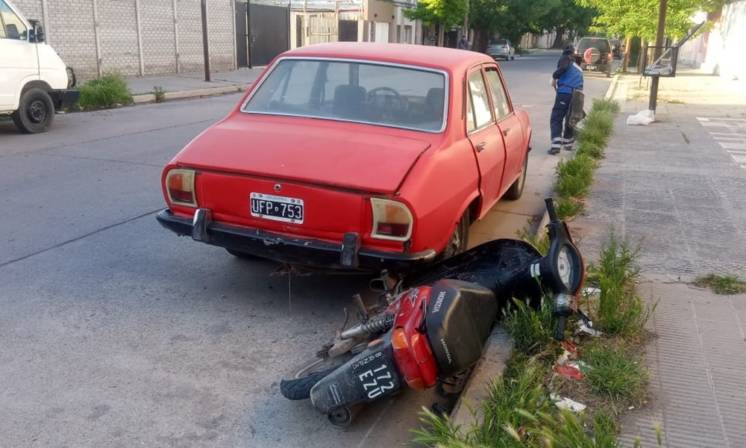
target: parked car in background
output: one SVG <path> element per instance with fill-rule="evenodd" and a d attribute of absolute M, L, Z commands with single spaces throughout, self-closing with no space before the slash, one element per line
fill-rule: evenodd
<path fill-rule="evenodd" d="M 509 40 L 505 39 L 498 39 L 488 45 L 486 53 L 495 60 L 501 59 L 506 60 L 513 60 L 515 55 L 515 49 Z"/>
<path fill-rule="evenodd" d="M 576 47 L 576 61 L 584 71 L 591 71 L 602 72 L 610 77 L 613 59 L 610 41 L 606 38 L 598 37 L 582 37 L 579 41 Z"/>
<path fill-rule="evenodd" d="M 485 216 L 499 198 L 518 199 L 522 194 L 526 177 L 531 129 L 527 113 L 513 106 L 497 63 L 483 54 L 438 47 L 360 43 L 333 43 L 308 46 L 285 52 L 271 63 L 230 114 L 195 138 L 168 163 L 162 173 L 162 186 L 167 208 L 156 216 L 163 227 L 201 242 L 224 247 L 233 255 L 262 257 L 285 262 L 333 268 L 375 270 L 383 268 L 405 269 L 457 253 L 467 248 L 469 224 Z"/>
<path fill-rule="evenodd" d="M 53 121 L 54 113 L 77 102 L 79 93 L 75 88 L 75 75 L 65 64 L 52 47 L 45 43 L 43 30 L 38 21 L 25 19 L 9 0 L 0 0 L 0 115 L 10 115 L 18 129 L 25 133 L 36 133 L 46 131 Z"/>

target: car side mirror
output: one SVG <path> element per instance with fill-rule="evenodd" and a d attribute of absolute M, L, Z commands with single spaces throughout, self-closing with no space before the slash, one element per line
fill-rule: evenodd
<path fill-rule="evenodd" d="M 30 37 L 30 41 L 36 43 L 42 43 L 45 41 L 45 37 L 43 28 L 41 24 L 38 20 L 29 20 L 32 27 Z"/>

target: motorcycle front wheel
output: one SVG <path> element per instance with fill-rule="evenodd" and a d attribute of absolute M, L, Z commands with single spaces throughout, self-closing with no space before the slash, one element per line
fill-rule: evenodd
<path fill-rule="evenodd" d="M 285 398 L 292 400 L 301 400 L 310 398 L 310 392 L 313 386 L 329 374 L 351 359 L 355 355 L 347 353 L 333 358 L 315 358 L 303 364 L 295 370 L 291 378 L 281 380 L 280 385 L 280 391 Z"/>

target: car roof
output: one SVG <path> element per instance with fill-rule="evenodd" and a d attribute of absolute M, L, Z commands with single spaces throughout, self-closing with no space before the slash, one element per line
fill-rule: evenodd
<path fill-rule="evenodd" d="M 440 47 L 420 45 L 359 42 L 338 42 L 311 45 L 295 49 L 282 53 L 279 57 L 317 57 L 361 60 L 419 66 L 454 71 L 464 70 L 476 64 L 487 62 L 494 62 L 491 58 L 481 53 L 464 50 Z"/>

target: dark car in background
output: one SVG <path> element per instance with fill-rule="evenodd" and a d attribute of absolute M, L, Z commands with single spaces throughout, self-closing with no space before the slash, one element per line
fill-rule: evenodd
<path fill-rule="evenodd" d="M 515 48 L 508 39 L 499 39 L 490 43 L 487 48 L 486 53 L 495 60 L 501 59 L 508 60 L 513 60 L 515 56 Z"/>
<path fill-rule="evenodd" d="M 584 71 L 594 71 L 604 73 L 610 77 L 613 58 L 612 47 L 609 39 L 601 37 L 582 37 L 579 41 L 576 47 L 576 61 Z"/>

